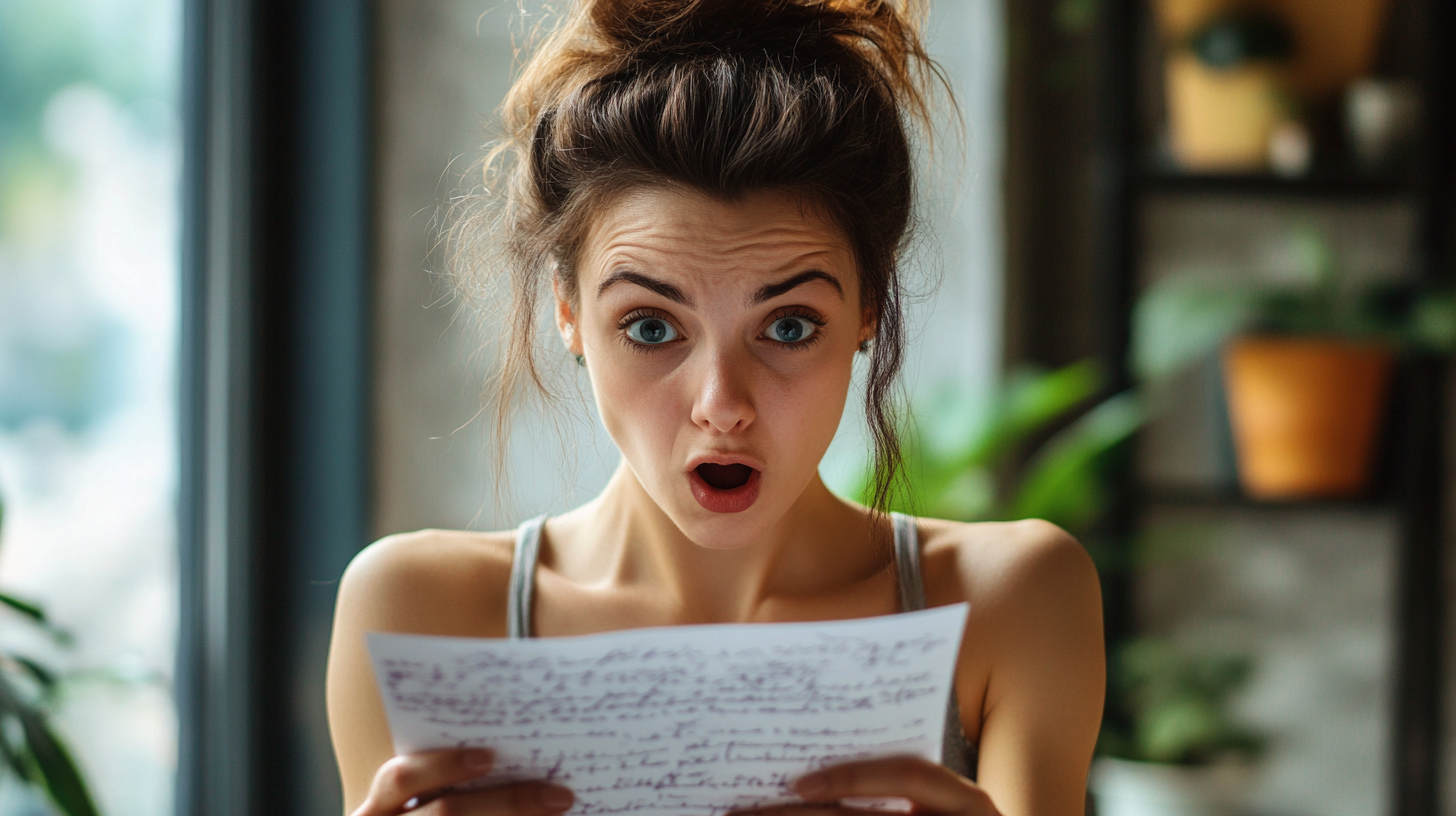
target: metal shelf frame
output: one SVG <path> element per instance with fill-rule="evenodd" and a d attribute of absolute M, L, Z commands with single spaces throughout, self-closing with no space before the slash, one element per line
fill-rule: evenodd
<path fill-rule="evenodd" d="M 1102 7 L 1099 54 L 1101 110 L 1096 170 L 1099 240 L 1096 257 L 1101 296 L 1100 349 L 1118 390 L 1132 383 L 1127 362 L 1140 241 L 1139 204 L 1146 194 L 1180 194 L 1360 201 L 1375 198 L 1409 199 L 1419 212 L 1414 275 L 1433 285 L 1451 285 L 1456 273 L 1456 195 L 1456 120 L 1456 64 L 1449 43 L 1456 40 L 1456 5 L 1447 0 L 1393 0 L 1411 4 L 1423 39 L 1416 61 L 1425 114 L 1416 165 L 1408 178 L 1341 176 L 1284 179 L 1267 176 L 1184 175 L 1147 167 L 1140 126 L 1140 47 L 1149 30 L 1147 0 L 1106 0 Z M 1390 762 L 1393 816 L 1440 816 L 1445 636 L 1445 508 L 1447 463 L 1443 457 L 1448 363 L 1434 357 L 1407 361 L 1397 395 L 1391 489 L 1376 502 L 1347 505 L 1390 508 L 1398 514 L 1401 534 L 1397 582 L 1396 651 L 1391 700 L 1392 734 Z M 1124 540 L 1135 530 L 1143 510 L 1161 499 L 1137 486 L 1130 462 L 1123 466 L 1109 525 Z M 1112 576 L 1107 585 L 1108 639 L 1121 639 L 1136 630 L 1132 606 L 1132 575 Z"/>

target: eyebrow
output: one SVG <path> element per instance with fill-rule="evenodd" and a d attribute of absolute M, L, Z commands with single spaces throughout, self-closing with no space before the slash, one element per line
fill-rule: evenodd
<path fill-rule="evenodd" d="M 617 283 L 631 283 L 642 287 L 676 303 L 691 307 L 694 303 L 681 290 L 669 283 L 627 270 L 616 270 L 606 277 L 598 287 L 596 296 L 601 297 L 606 290 Z"/>
<path fill-rule="evenodd" d="M 839 281 L 828 273 L 818 270 L 811 270 L 799 274 L 779 283 L 767 285 L 761 288 L 754 294 L 751 303 L 757 305 L 782 295 L 800 286 L 816 280 L 824 281 L 832 286 L 839 294 L 842 300 L 844 295 L 843 288 Z"/>

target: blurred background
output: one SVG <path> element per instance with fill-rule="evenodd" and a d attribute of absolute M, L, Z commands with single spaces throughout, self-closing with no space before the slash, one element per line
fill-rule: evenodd
<path fill-rule="evenodd" d="M 909 254 L 913 342 L 905 382 L 911 512 L 968 520 L 1047 517 L 1079 535 L 1103 574 L 1111 675 L 1088 808 L 1104 816 L 1431 816 L 1456 812 L 1456 738 L 1445 711 L 1456 690 L 1448 637 L 1453 443 L 1450 356 L 1456 349 L 1455 8 L 1439 0 L 932 0 L 928 46 L 951 80 L 959 107 L 940 110 L 942 138 L 922 158 L 923 229 Z M 516 0 L 3 0 L 0 4 L 0 763 L 0 815 L 340 813 L 339 790 L 323 716 L 323 663 L 338 577 L 352 555 L 377 536 L 424 527 L 498 529 L 579 503 L 602 486 L 618 456 L 593 416 L 585 379 L 542 331 L 549 372 L 572 398 L 557 412 L 525 411 L 511 438 L 507 492 L 493 494 L 484 387 L 500 336 L 488 313 L 461 295 L 438 237 L 453 202 L 481 184 L 477 163 L 523 46 L 554 4 Z M 861 496 L 865 469 L 863 423 L 853 400 L 822 470 L 834 490 Z"/>

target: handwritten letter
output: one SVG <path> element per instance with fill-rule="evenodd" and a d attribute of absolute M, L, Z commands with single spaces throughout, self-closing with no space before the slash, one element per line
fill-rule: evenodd
<path fill-rule="evenodd" d="M 543 778 L 571 788 L 578 798 L 571 814 L 659 813 L 716 816 L 732 809 L 795 801 L 787 786 L 797 776 L 828 764 L 891 755 L 913 755 L 939 761 L 950 687 L 967 607 L 960 605 L 878 618 L 816 623 L 689 626 L 634 630 L 581 637 L 514 640 L 448 638 L 369 633 L 368 642 L 398 753 L 453 747 L 489 747 L 497 753 L 496 765 L 482 785 Z"/>

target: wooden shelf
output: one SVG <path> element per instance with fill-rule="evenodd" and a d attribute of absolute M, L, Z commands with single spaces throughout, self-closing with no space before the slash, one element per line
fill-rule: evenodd
<path fill-rule="evenodd" d="M 1370 199 L 1395 198 L 1415 194 L 1415 185 L 1407 177 L 1355 174 L 1316 174 L 1295 179 L 1265 174 L 1192 174 L 1162 169 L 1146 170 L 1135 178 L 1135 183 L 1143 192 L 1189 195 L 1222 195 L 1342 199 Z"/>
<path fill-rule="evenodd" d="M 1137 496 L 1143 505 L 1153 507 L 1218 508 L 1269 511 L 1367 512 L 1395 512 L 1400 509 L 1394 501 L 1378 496 L 1344 499 L 1263 500 L 1250 497 L 1235 489 L 1199 489 L 1145 486 L 1138 489 Z"/>

